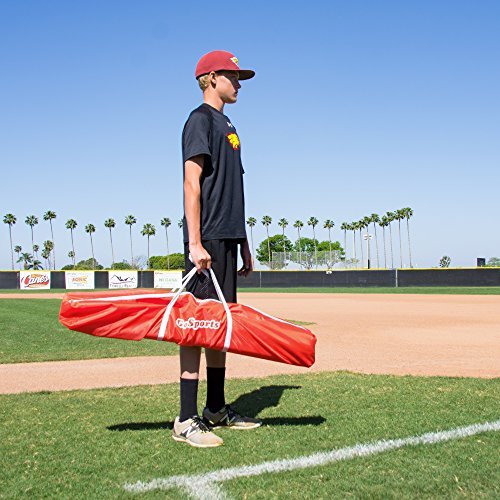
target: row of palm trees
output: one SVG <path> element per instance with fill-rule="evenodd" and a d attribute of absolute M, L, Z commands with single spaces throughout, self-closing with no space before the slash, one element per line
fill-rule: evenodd
<path fill-rule="evenodd" d="M 39 247 L 35 242 L 34 233 L 34 229 L 39 223 L 39 219 L 34 215 L 30 215 L 26 217 L 25 222 L 30 228 L 31 234 L 31 247 L 32 253 L 26 252 L 23 253 L 20 245 L 13 246 L 12 233 L 12 228 L 17 222 L 17 217 L 11 213 L 4 215 L 3 222 L 9 226 L 9 233 L 11 253 L 12 269 L 14 269 L 14 253 L 18 254 L 17 263 L 24 263 L 25 268 L 37 269 L 41 268 L 41 263 L 38 256 Z M 49 222 L 52 240 L 48 240 L 44 242 L 44 246 L 41 256 L 46 260 L 47 268 L 51 268 L 56 269 L 55 247 L 52 222 L 57 216 L 54 211 L 47 211 L 42 218 Z M 79 223 L 74 219 L 68 219 L 65 224 L 66 229 L 70 230 L 71 246 L 72 250 L 68 254 L 75 266 L 76 253 L 74 242 L 74 233 Z M 108 229 L 111 247 L 112 264 L 116 263 L 113 242 L 112 230 L 116 225 L 116 221 L 112 218 L 104 220 L 104 227 Z M 148 245 L 148 260 L 149 262 L 150 245 L 150 237 L 156 235 L 156 229 L 153 224 L 145 223 L 140 233 L 147 237 Z M 132 237 L 132 226 L 137 223 L 136 217 L 132 215 L 127 215 L 124 221 L 129 227 L 131 259 L 132 264 L 134 261 L 134 257 Z M 94 252 L 93 235 L 96 231 L 96 226 L 91 223 L 85 226 L 85 232 L 89 234 L 91 246 L 92 259 L 94 263 L 96 262 Z M 169 255 L 169 247 L 168 228 L 171 224 L 171 220 L 165 216 L 160 223 L 165 229 L 167 244 L 167 255 Z M 182 219 L 179 223 L 179 227 L 182 227 Z M 170 263 L 168 258 L 168 268 Z"/>
<path fill-rule="evenodd" d="M 380 218 L 377 214 L 365 217 L 358 221 L 350 223 L 343 222 L 339 228 L 344 231 L 344 251 L 347 247 L 347 231 L 353 231 L 353 262 L 357 262 L 356 241 L 356 234 L 359 230 L 360 248 L 363 262 L 362 231 L 373 224 L 375 235 L 377 264 L 380 268 L 377 232 L 377 223 L 383 230 L 384 254 L 384 267 L 387 267 L 385 228 L 389 226 L 391 257 L 391 267 L 395 267 L 392 242 L 392 231 L 391 222 L 398 221 L 399 227 L 400 263 L 402 268 L 401 221 L 405 219 L 407 223 L 408 243 L 410 254 L 410 267 L 412 266 L 410 242 L 409 220 L 413 215 L 413 210 L 409 207 L 392 212 L 388 212 Z M 41 267 L 38 258 L 39 247 L 35 242 L 34 230 L 39 222 L 38 218 L 34 215 L 27 216 L 24 222 L 30 227 L 32 248 L 31 261 L 28 253 L 22 253 L 22 249 L 19 245 L 13 246 L 12 229 L 17 222 L 16 216 L 9 213 L 4 216 L 3 222 L 9 226 L 9 231 L 12 265 L 14 270 L 14 252 L 18 254 L 18 262 L 23 262 L 33 268 Z M 48 268 L 56 269 L 56 260 L 54 236 L 52 223 L 57 217 L 56 212 L 48 210 L 43 216 L 43 220 L 49 222 L 52 240 L 45 240 L 41 255 L 46 261 Z M 76 265 L 76 254 L 74 242 L 74 232 L 78 226 L 78 222 L 74 219 L 68 219 L 64 226 L 70 231 L 71 245 L 72 250 L 67 254 Z M 137 222 L 135 215 L 127 215 L 123 221 L 129 228 L 131 264 L 134 264 L 134 256 L 132 228 Z M 145 223 L 140 233 L 147 238 L 147 257 L 149 263 L 150 251 L 150 238 L 156 235 L 156 226 L 150 223 Z M 107 218 L 102 225 L 109 231 L 111 254 L 113 266 L 115 262 L 112 230 L 117 226 L 114 218 Z M 273 220 L 271 216 L 265 214 L 260 221 L 266 230 L 269 262 L 272 261 L 269 236 L 269 229 Z M 317 249 L 316 228 L 320 221 L 312 215 L 305 223 L 312 228 L 316 261 L 317 259 Z M 168 229 L 172 223 L 169 217 L 163 217 L 160 222 L 165 230 L 167 256 L 170 254 Z M 93 262 L 95 262 L 93 235 L 96 231 L 96 226 L 90 223 L 85 226 L 85 232 L 89 234 Z M 257 224 L 257 218 L 249 217 L 246 222 L 250 229 L 251 245 L 254 256 L 255 250 L 253 235 L 253 229 Z M 301 233 L 305 224 L 300 220 L 296 220 L 292 226 L 297 230 L 299 250 L 301 253 Z M 290 222 L 285 218 L 281 218 L 278 222 L 283 238 L 283 249 L 285 252 L 285 231 Z M 328 219 L 323 222 L 323 228 L 328 230 L 328 237 L 330 245 L 330 252 L 332 243 L 331 232 L 335 225 L 332 220 Z M 184 226 L 182 218 L 177 224 L 180 229 Z M 167 266 L 170 269 L 170 261 L 167 257 Z M 370 239 L 368 237 L 367 244 L 369 252 Z"/>
<path fill-rule="evenodd" d="M 370 253 L 370 241 L 373 236 L 365 232 L 365 236 L 362 235 L 363 230 L 369 230 L 371 224 L 373 224 L 375 239 L 377 268 L 381 267 L 380 262 L 377 229 L 377 225 L 381 227 L 383 231 L 384 261 L 384 268 L 387 268 L 387 260 L 385 228 L 389 228 L 391 267 L 394 268 L 394 257 L 392 239 L 392 228 L 391 223 L 397 220 L 399 229 L 400 263 L 400 267 L 403 267 L 403 255 L 401 237 L 401 221 L 406 219 L 410 268 L 412 265 L 411 246 L 409 224 L 409 220 L 413 215 L 413 211 L 409 206 L 392 212 L 388 212 L 381 217 L 378 214 L 374 213 L 359 220 L 351 223 L 344 222 L 340 225 L 340 229 L 344 232 L 344 251 L 347 251 L 347 231 L 353 231 L 352 261 L 358 263 L 356 248 L 356 232 L 359 231 L 359 239 L 361 254 L 361 262 L 364 263 L 364 256 L 362 240 L 364 236 L 367 242 L 368 257 Z M 272 223 L 272 216 L 266 215 L 261 218 L 261 224 L 266 228 L 269 262 L 272 261 L 270 246 L 269 232 L 269 228 Z M 315 229 L 319 222 L 317 218 L 312 216 L 305 222 L 312 228 L 315 253 L 315 259 L 317 263 L 317 242 Z M 255 256 L 255 250 L 253 240 L 253 229 L 257 224 L 257 219 L 253 217 L 249 217 L 246 222 L 250 229 L 252 251 Z M 285 228 L 290 224 L 286 218 L 282 218 L 277 222 L 282 231 L 283 243 L 283 252 L 286 252 Z M 304 226 L 304 222 L 300 220 L 296 220 L 292 226 L 297 230 L 298 239 L 299 253 L 301 252 L 301 231 Z M 330 253 L 332 244 L 331 231 L 335 225 L 332 220 L 328 219 L 323 222 L 323 228 L 328 230 L 328 236 L 330 247 Z M 367 261 L 367 266 L 371 267 L 371 263 Z"/>
<path fill-rule="evenodd" d="M 409 206 L 393 212 L 389 211 L 381 217 L 378 214 L 374 213 L 359 220 L 349 223 L 343 222 L 339 228 L 344 231 L 344 248 L 347 248 L 347 231 L 353 231 L 353 243 L 352 248 L 354 261 L 357 261 L 356 248 L 356 232 L 359 231 L 359 242 L 361 254 L 361 261 L 364 262 L 363 247 L 362 239 L 364 238 L 367 244 L 368 260 L 370 253 L 370 245 L 371 235 L 365 232 L 365 235 L 362 234 L 363 230 L 369 231 L 371 223 L 375 234 L 377 268 L 381 268 L 380 263 L 377 230 L 377 226 L 381 227 L 383 232 L 384 262 L 384 268 L 387 268 L 387 258 L 385 228 L 389 228 L 390 255 L 391 263 L 391 267 L 394 268 L 394 259 L 392 229 L 391 223 L 397 220 L 399 232 L 400 267 L 403 268 L 403 256 L 401 232 L 401 221 L 406 220 L 409 258 L 409 267 L 413 267 L 412 260 L 409 221 L 414 214 L 413 210 Z"/>

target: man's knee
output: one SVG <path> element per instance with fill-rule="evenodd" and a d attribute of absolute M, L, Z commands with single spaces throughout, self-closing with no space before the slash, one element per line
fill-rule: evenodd
<path fill-rule="evenodd" d="M 226 361 L 226 354 L 225 352 L 209 349 L 205 349 L 205 353 L 207 364 L 207 366 L 215 368 L 221 368 L 225 367 Z"/>

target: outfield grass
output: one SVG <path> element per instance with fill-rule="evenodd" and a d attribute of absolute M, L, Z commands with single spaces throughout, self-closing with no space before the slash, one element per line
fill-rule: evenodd
<path fill-rule="evenodd" d="M 335 373 L 227 381 L 227 393 L 241 412 L 263 418 L 264 426 L 254 431 L 237 432 L 226 429 L 218 432 L 225 440 L 224 447 L 202 451 L 173 441 L 170 436 L 178 405 L 178 385 L 0 396 L 0 444 L 0 495 L 9 498 L 122 498 L 130 496 L 121 488 L 127 483 L 260 463 L 269 460 L 289 458 L 377 440 L 404 437 L 499 419 L 500 380 L 375 376 Z M 224 492 L 234 498 L 343 498 L 350 497 L 401 498 L 500 497 L 498 455 L 500 432 L 491 432 L 447 443 L 408 447 L 374 456 L 295 471 L 234 480 L 223 484 Z M 146 498 L 183 498 L 178 490 L 147 492 Z M 199 397 L 203 402 L 204 384 Z"/>
<path fill-rule="evenodd" d="M 130 356 L 169 355 L 176 354 L 178 350 L 177 345 L 167 342 L 158 342 L 147 340 L 137 342 L 106 338 L 102 338 L 71 331 L 59 323 L 58 318 L 61 301 L 57 299 L 32 299 L 2 299 L 0 303 L 0 363 L 12 363 L 65 360 L 111 358 Z"/>
<path fill-rule="evenodd" d="M 441 294 L 464 295 L 500 295 L 500 286 L 498 287 L 397 287 L 322 287 L 306 287 L 284 288 L 239 288 L 238 293 L 252 292 L 255 293 L 340 293 L 363 294 Z"/>

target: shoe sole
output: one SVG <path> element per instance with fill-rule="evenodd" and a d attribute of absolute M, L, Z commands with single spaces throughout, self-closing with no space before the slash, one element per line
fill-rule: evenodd
<path fill-rule="evenodd" d="M 191 446 L 199 448 L 211 448 L 220 446 L 224 443 L 223 442 L 211 444 L 201 444 L 195 443 L 184 438 L 178 436 L 172 435 L 172 439 L 176 440 L 174 441 L 185 443 Z"/>
<path fill-rule="evenodd" d="M 211 430 L 212 429 L 224 429 L 224 428 L 236 430 L 252 430 L 257 428 L 261 426 L 262 424 L 263 423 L 260 423 L 256 424 L 252 424 L 251 426 L 247 426 L 217 425 L 214 426 L 210 425 Z"/>

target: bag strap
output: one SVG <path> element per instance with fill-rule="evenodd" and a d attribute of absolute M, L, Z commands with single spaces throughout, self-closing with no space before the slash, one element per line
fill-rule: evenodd
<path fill-rule="evenodd" d="M 220 302 L 222 303 L 225 311 L 227 320 L 226 327 L 226 334 L 224 343 L 223 352 L 227 352 L 230 346 L 231 341 L 233 324 L 232 317 L 229 307 L 214 273 L 212 269 L 210 269 L 210 274 L 207 270 L 203 270 L 204 274 L 211 277 Z M 182 281 L 181 286 L 168 305 L 163 316 L 157 338 L 157 340 L 163 340 L 168 324 L 171 312 L 176 302 L 184 289 L 198 271 L 195 266 L 185 277 Z"/>

